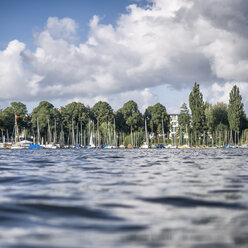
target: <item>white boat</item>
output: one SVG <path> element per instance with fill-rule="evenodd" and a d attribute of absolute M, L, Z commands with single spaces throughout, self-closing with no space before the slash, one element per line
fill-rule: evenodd
<path fill-rule="evenodd" d="M 93 134 L 91 131 L 90 138 L 90 142 L 88 146 L 86 147 L 89 149 L 96 148 L 96 147 L 93 141 Z"/>
<path fill-rule="evenodd" d="M 248 144 L 242 144 L 244 145 L 240 145 L 239 148 L 244 148 L 242 149 L 246 148 L 247 149 L 248 148 Z"/>
<path fill-rule="evenodd" d="M 15 144 L 11 146 L 10 149 L 20 150 L 21 149 L 27 149 L 25 147 L 17 146 L 19 145 Z"/>
<path fill-rule="evenodd" d="M 32 142 L 27 140 L 23 140 L 14 144 L 9 148 L 13 149 L 27 149 L 32 143 Z"/>
<path fill-rule="evenodd" d="M 149 145 L 145 142 L 144 144 L 139 147 L 142 149 L 148 149 L 149 147 Z"/>
<path fill-rule="evenodd" d="M 113 146 L 111 145 L 104 145 L 104 147 L 102 148 L 107 149 L 113 149 Z"/>
<path fill-rule="evenodd" d="M 47 149 L 57 149 L 58 148 L 56 144 L 50 143 L 51 144 L 46 144 L 45 147 Z"/>
<path fill-rule="evenodd" d="M 165 147 L 165 148 L 172 149 L 176 149 L 178 147 L 175 145 L 170 144 L 166 146 Z"/>
<path fill-rule="evenodd" d="M 147 129 L 147 123 L 145 118 L 145 134 L 146 140 L 143 145 L 140 146 L 141 149 L 148 149 L 149 147 L 149 141 Z"/>
<path fill-rule="evenodd" d="M 6 144 L 4 143 L 0 143 L 0 149 L 2 149 L 6 148 Z"/>
<path fill-rule="evenodd" d="M 125 149 L 126 148 L 124 144 L 122 144 L 118 147 L 121 149 Z"/>

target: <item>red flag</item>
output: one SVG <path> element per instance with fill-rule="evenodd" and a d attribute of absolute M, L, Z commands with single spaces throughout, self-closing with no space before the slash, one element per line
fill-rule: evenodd
<path fill-rule="evenodd" d="M 15 115 L 15 116 L 16 121 L 19 117 L 20 116 Z"/>

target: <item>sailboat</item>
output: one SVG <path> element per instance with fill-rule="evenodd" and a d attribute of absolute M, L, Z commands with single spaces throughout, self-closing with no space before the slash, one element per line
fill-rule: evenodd
<path fill-rule="evenodd" d="M 89 136 L 90 138 L 89 143 L 87 147 L 87 149 L 89 149 L 96 148 L 96 147 L 93 140 L 93 132 L 91 132 L 91 127 L 90 129 L 91 124 L 90 126 L 91 123 L 89 119 Z"/>
<path fill-rule="evenodd" d="M 5 140 L 5 136 L 3 134 L 3 129 L 2 131 L 2 142 L 0 144 L 0 149 L 2 149 L 6 148 Z"/>
<path fill-rule="evenodd" d="M 90 135 L 90 139 L 89 146 L 87 148 L 89 149 L 96 148 L 96 147 L 93 141 L 93 135 L 92 131 Z"/>
<path fill-rule="evenodd" d="M 125 136 L 123 132 L 122 138 L 123 136 L 123 140 L 122 144 L 119 145 L 120 150 L 121 149 L 125 149 L 126 148 L 124 144 L 125 144 Z"/>
<path fill-rule="evenodd" d="M 117 144 L 117 138 L 116 131 L 115 118 L 114 120 L 114 140 L 112 148 L 116 149 L 117 147 L 118 149 Z"/>
<path fill-rule="evenodd" d="M 38 117 L 37 119 L 37 144 L 32 144 L 27 148 L 30 149 L 43 149 L 44 147 L 44 146 L 40 144 L 40 137 L 39 126 Z"/>
<path fill-rule="evenodd" d="M 10 148 L 13 149 L 24 149 L 29 147 L 32 142 L 31 142 L 27 140 L 20 141 L 19 132 L 18 128 L 17 119 L 20 117 L 16 115 L 16 112 L 14 115 L 15 120 L 15 124 L 14 128 L 15 132 L 15 138 L 14 136 L 15 142 Z"/>
<path fill-rule="evenodd" d="M 107 143 L 103 145 L 104 149 L 112 149 L 113 148 L 111 140 L 111 135 L 108 121 L 107 124 L 106 135 Z"/>
<path fill-rule="evenodd" d="M 145 118 L 145 134 L 146 140 L 143 145 L 140 146 L 141 149 L 148 149 L 149 147 L 149 142 L 147 128 L 147 123 Z"/>
<path fill-rule="evenodd" d="M 57 147 L 54 142 L 53 144 L 51 141 L 51 133 L 49 119 L 48 120 L 48 142 L 45 146 L 46 149 L 57 149 Z"/>

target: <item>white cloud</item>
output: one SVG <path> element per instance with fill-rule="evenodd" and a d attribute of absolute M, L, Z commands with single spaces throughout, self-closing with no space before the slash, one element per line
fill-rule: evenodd
<path fill-rule="evenodd" d="M 9 43 L 7 48 L 3 51 L 0 51 L 0 84 L 1 92 L 0 99 L 4 101 L 11 99 L 23 99 L 27 98 L 34 93 L 33 88 L 35 82 L 39 77 L 39 76 L 31 72 L 25 67 L 23 62 L 22 53 L 25 49 L 25 44 L 22 43 L 16 40 Z"/>
<path fill-rule="evenodd" d="M 153 86 L 166 84 L 176 89 L 191 88 L 193 82 L 197 81 L 206 89 L 212 89 L 213 94 L 208 97 L 224 99 L 229 91 L 229 82 L 237 81 L 241 82 L 245 91 L 248 80 L 248 36 L 246 31 L 242 34 L 238 27 L 246 27 L 247 21 L 246 8 L 244 8 L 244 0 L 235 1 L 225 0 L 214 1 L 210 0 L 205 1 L 193 0 L 153 0 L 144 7 L 139 7 L 135 4 L 128 6 L 128 12 L 120 17 L 114 25 L 104 25 L 100 23 L 99 17 L 94 16 L 89 24 L 90 28 L 87 42 L 76 45 L 74 41 L 78 37 L 76 21 L 69 18 L 58 19 L 57 17 L 50 17 L 43 31 L 35 35 L 37 47 L 34 52 L 29 51 L 22 42 L 12 41 L 4 51 L 0 51 L 0 85 L 4 93 L 0 96 L 0 100 L 20 99 L 25 100 L 84 99 L 93 102 L 97 99 L 106 99 L 117 106 L 121 100 L 134 98 L 136 97 L 142 106 L 155 102 L 156 97 L 148 90 Z M 223 97 L 222 92 L 218 87 L 225 88 Z M 14 92 L 18 89 L 18 93 Z"/>
<path fill-rule="evenodd" d="M 235 84 L 239 87 L 241 96 L 242 96 L 242 101 L 244 104 L 246 112 L 248 109 L 248 97 L 247 99 L 248 93 L 248 84 L 245 82 L 236 83 L 237 82 L 226 82 L 225 84 L 221 84 L 215 83 L 209 87 L 207 88 L 203 88 L 202 90 L 203 94 L 208 101 L 213 104 L 214 104 L 217 102 L 223 102 L 227 104 L 229 103 L 229 95 L 231 90 L 234 85 Z"/>

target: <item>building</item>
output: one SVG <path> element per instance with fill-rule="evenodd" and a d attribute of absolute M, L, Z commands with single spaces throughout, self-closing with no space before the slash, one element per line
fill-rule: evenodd
<path fill-rule="evenodd" d="M 169 137 L 170 139 L 175 137 L 177 134 L 177 133 L 179 126 L 178 118 L 179 114 L 169 114 L 170 118 L 170 126 Z"/>

